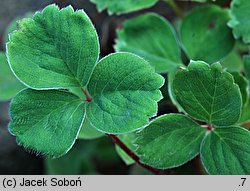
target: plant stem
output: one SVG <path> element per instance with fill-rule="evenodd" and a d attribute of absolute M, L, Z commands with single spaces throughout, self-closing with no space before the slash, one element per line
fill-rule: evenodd
<path fill-rule="evenodd" d="M 83 88 L 81 88 L 86 97 L 86 101 L 89 102 L 93 101 L 92 100 L 92 99 L 89 94 L 87 90 Z"/>
<path fill-rule="evenodd" d="M 177 4 L 176 5 L 175 0 L 162 0 L 169 5 L 178 17 L 183 17 L 182 11 L 181 10 Z"/>
<path fill-rule="evenodd" d="M 140 162 L 140 158 L 124 144 L 117 136 L 109 134 L 106 135 L 110 138 L 111 138 L 112 141 L 116 144 L 127 154 L 138 164 L 142 167 L 146 169 L 155 174 L 159 175 L 164 174 L 161 171 L 161 170 L 155 168 L 148 165 L 144 164 Z"/>

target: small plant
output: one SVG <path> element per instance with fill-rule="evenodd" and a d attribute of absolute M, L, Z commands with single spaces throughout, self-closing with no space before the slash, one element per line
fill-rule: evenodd
<path fill-rule="evenodd" d="M 6 47 L 8 62 L 14 75 L 27 87 L 13 98 L 10 107 L 11 120 L 8 130 L 17 137 L 17 142 L 26 148 L 54 158 L 60 157 L 69 151 L 77 138 L 96 138 L 107 134 L 116 144 L 116 149 L 127 165 L 136 163 L 156 174 L 163 174 L 163 170 L 181 166 L 199 155 L 202 165 L 208 174 L 250 174 L 250 135 L 249 131 L 250 111 L 249 91 L 250 57 L 240 55 L 248 48 L 244 43 L 248 43 L 247 27 L 240 24 L 247 19 L 240 14 L 244 1 L 234 0 L 231 5 L 231 11 L 213 4 L 195 7 L 176 26 L 178 34 L 166 19 L 154 13 L 147 13 L 126 21 L 121 29 L 117 31 L 117 40 L 115 46 L 117 52 L 99 60 L 99 45 L 98 36 L 89 18 L 82 10 L 76 11 L 70 6 L 60 10 L 56 5 L 50 5 L 30 18 L 21 20 L 19 24 L 19 29 L 11 34 Z M 158 1 L 114 1 L 92 0 L 98 4 L 99 10 L 106 8 L 112 13 L 121 14 L 152 6 Z M 180 113 L 165 113 L 159 117 L 157 104 L 163 97 L 160 90 L 165 81 L 163 75 L 166 79 L 169 98 Z M 181 18 L 183 14 L 174 1 L 165 0 Z M 164 96 L 167 90 L 163 87 L 162 92 Z M 238 38 L 243 37 L 243 44 Z"/>

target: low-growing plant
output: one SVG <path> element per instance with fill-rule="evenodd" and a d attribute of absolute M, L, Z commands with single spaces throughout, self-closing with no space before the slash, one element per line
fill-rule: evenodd
<path fill-rule="evenodd" d="M 156 174 L 163 174 L 163 170 L 181 166 L 199 155 L 202 164 L 208 174 L 250 174 L 250 135 L 249 131 L 250 111 L 249 91 L 250 61 L 248 54 L 242 58 L 242 54 L 246 49 L 248 26 L 239 25 L 247 18 L 239 13 L 244 3 L 250 6 L 249 2 L 234 0 L 231 5 L 231 10 L 214 5 L 198 6 L 189 12 L 178 25 L 177 34 L 171 24 L 164 18 L 154 13 L 147 13 L 126 21 L 121 29 L 117 31 L 118 38 L 115 45 L 116 52 L 99 60 L 100 50 L 98 36 L 94 27 L 87 15 L 82 10 L 74 11 L 71 6 L 61 9 L 54 5 L 50 5 L 30 18 L 19 21 L 19 29 L 11 34 L 6 49 L 9 66 L 16 77 L 26 88 L 18 93 L 11 101 L 10 110 L 11 121 L 9 125 L 10 132 L 15 135 L 18 143 L 29 149 L 50 157 L 56 158 L 68 153 L 77 138 L 92 139 L 107 134 L 116 144 L 116 149 L 127 165 L 135 163 Z M 100 10 L 107 7 L 111 13 L 125 13 L 153 5 L 156 1 L 145 1 L 135 5 L 136 1 L 114 1 L 92 0 L 97 2 Z M 165 80 L 162 76 L 166 77 L 169 97 L 180 113 L 158 114 L 158 103 L 163 97 L 160 90 Z M 173 1 L 168 1 L 177 12 L 181 11 Z M 243 42 L 240 41 L 239 37 L 243 37 Z"/>

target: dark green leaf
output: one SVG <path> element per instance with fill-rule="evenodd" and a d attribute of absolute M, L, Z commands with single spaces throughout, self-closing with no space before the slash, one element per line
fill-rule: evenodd
<path fill-rule="evenodd" d="M 155 68 L 156 72 L 168 72 L 173 69 L 180 65 L 182 65 L 180 49 L 174 30 L 168 21 L 162 17 L 156 14 L 149 13 L 130 20 L 129 20 L 124 23 L 124 29 L 118 31 L 118 39 L 117 43 L 115 47 L 117 51 L 125 51 L 134 53 L 140 56 L 149 61 L 151 65 Z"/>
<path fill-rule="evenodd" d="M 177 73 L 173 82 L 173 86 L 175 95 L 178 102 L 187 113 L 193 117 L 199 120 L 212 124 L 219 126 L 223 126 L 232 125 L 236 123 L 239 119 L 241 114 L 242 104 L 242 100 L 240 90 L 237 84 L 234 83 L 233 76 L 229 73 L 223 70 L 219 63 L 212 64 L 211 66 L 203 62 L 199 61 L 192 61 L 189 65 L 187 69 L 183 69 L 178 72 Z"/>
<path fill-rule="evenodd" d="M 249 80 L 250 80 L 250 55 L 246 55 L 243 57 L 244 65 L 244 69 L 245 73 Z"/>
<path fill-rule="evenodd" d="M 71 148 L 74 143 L 79 131 L 85 111 L 85 106 L 84 102 L 74 95 L 67 92 L 54 90 L 44 91 L 38 91 L 27 89 L 18 94 L 12 101 L 10 108 L 11 120 L 9 126 L 10 132 L 17 137 L 17 142 L 26 148 L 34 150 L 40 153 L 54 157 L 58 157 L 66 153 Z"/>
<path fill-rule="evenodd" d="M 193 158 L 199 153 L 200 147 L 201 142 L 204 137 L 206 133 L 206 129 L 200 126 L 189 118 L 183 115 L 173 114 L 168 114 L 160 117 L 156 119 L 147 127 L 140 132 L 137 137 L 135 144 L 138 145 L 138 149 L 136 151 L 140 158 L 141 162 L 145 163 L 149 165 L 160 169 L 164 169 L 176 167 L 181 165 L 185 163 Z"/>
<path fill-rule="evenodd" d="M 96 32 L 88 16 L 81 10 L 74 12 L 73 8 L 70 6 L 60 10 L 54 5 L 49 5 L 41 12 L 37 12 L 32 19 L 23 19 L 20 23 L 20 30 L 12 34 L 10 38 L 10 43 L 8 43 L 7 48 L 9 61 L 12 68 L 17 77 L 28 86 L 38 89 L 54 88 L 81 87 L 86 86 L 88 82 L 99 55 L 99 45 Z"/>
<path fill-rule="evenodd" d="M 164 83 L 164 78 L 155 73 L 153 68 L 144 60 L 141 58 L 129 53 L 118 53 L 107 56 L 98 63 L 90 80 L 88 87 L 89 92 L 92 97 L 92 101 L 87 106 L 87 115 L 92 125 L 104 133 L 117 134 L 131 132 L 144 126 L 149 122 L 149 117 L 155 116 L 157 112 L 157 103 L 162 97 L 161 93 L 159 89 Z"/>
<path fill-rule="evenodd" d="M 250 175 L 250 132 L 242 128 L 236 127 L 225 127 L 223 128 L 217 128 L 210 133 L 204 140 L 201 149 L 201 159 L 204 166 L 206 170 L 209 174 L 218 175 L 244 175 L 242 174 Z"/>

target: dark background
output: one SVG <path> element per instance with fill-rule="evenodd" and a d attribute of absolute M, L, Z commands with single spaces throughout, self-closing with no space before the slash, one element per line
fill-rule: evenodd
<path fill-rule="evenodd" d="M 17 145 L 15 138 L 8 132 L 7 127 L 9 119 L 8 114 L 8 107 L 9 103 L 0 103 L 0 174 L 148 174 L 150 173 L 135 165 L 127 167 L 118 156 L 115 151 L 113 143 L 106 137 L 97 140 L 89 141 L 78 141 L 72 150 L 66 156 L 56 160 L 48 160 L 26 150 L 22 147 Z M 60 0 L 56 1 L 48 0 L 0 0 L 0 47 L 1 51 L 4 51 L 5 44 L 3 39 L 6 28 L 15 17 L 22 16 L 26 13 L 42 9 L 47 5 L 52 3 L 56 3 L 61 7 L 71 4 L 76 9 L 84 9 L 92 20 L 99 34 L 101 47 L 101 57 L 113 52 L 113 46 L 116 36 L 116 29 L 122 27 L 122 22 L 127 18 L 133 17 L 144 12 L 152 11 L 164 16 L 172 22 L 175 17 L 175 15 L 171 9 L 164 3 L 160 2 L 152 8 L 134 13 L 128 14 L 121 16 L 108 16 L 105 10 L 101 13 L 98 13 L 95 5 L 89 2 L 89 0 Z M 165 172 L 168 174 L 199 174 L 203 173 L 198 158 L 197 158 L 180 168 Z M 160 108 L 160 113 L 165 113 L 176 112 L 175 108 L 166 101 L 161 103 Z M 182 10 L 187 10 L 194 4 L 183 2 L 178 3 Z"/>

